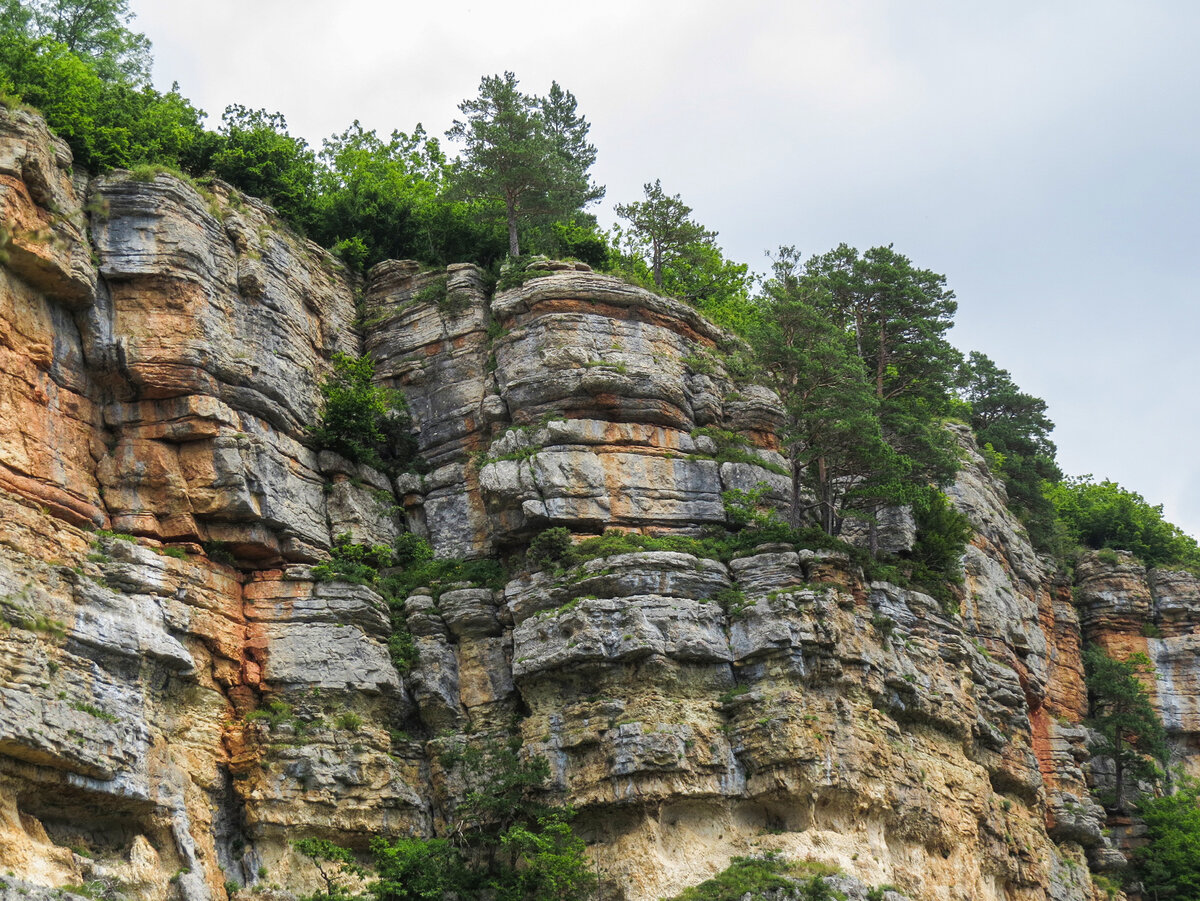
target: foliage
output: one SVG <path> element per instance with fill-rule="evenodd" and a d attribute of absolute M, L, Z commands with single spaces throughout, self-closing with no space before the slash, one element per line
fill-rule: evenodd
<path fill-rule="evenodd" d="M 313 576 L 318 581 L 341 581 L 370 586 L 376 585 L 379 570 L 393 564 L 395 553 L 393 548 L 383 545 L 371 545 L 355 544 L 349 532 L 336 535 L 328 560 L 313 567 Z"/>
<path fill-rule="evenodd" d="M 307 838 L 294 841 L 292 845 L 295 850 L 309 859 L 321 876 L 325 886 L 325 891 L 308 897 L 310 901 L 337 901 L 354 897 L 341 879 L 343 874 L 353 877 L 364 875 L 364 870 L 357 862 L 350 851 L 326 839 Z"/>
<path fill-rule="evenodd" d="M 748 295 L 752 282 L 747 266 L 725 259 L 715 241 L 717 234 L 689 218 L 692 211 L 677 195 L 666 195 L 659 180 L 644 185 L 645 200 L 615 205 L 616 216 L 629 222 L 627 228 L 615 225 L 612 240 L 618 250 L 611 259 L 612 267 L 617 274 L 663 293 L 686 300 L 715 322 L 740 334 L 748 334 L 757 318 L 757 307 Z"/>
<path fill-rule="evenodd" d="M 327 885 L 323 899 L 346 898 L 340 873 L 377 876 L 368 885 L 368 895 L 378 901 L 431 901 L 447 897 L 501 901 L 547 901 L 585 897 L 596 881 L 586 859 L 584 844 L 571 828 L 572 810 L 538 800 L 550 768 L 544 758 L 521 758 L 519 738 L 504 743 L 490 739 L 444 757 L 444 765 L 459 767 L 470 790 L 448 824 L 447 838 L 377 838 L 372 842 L 373 874 L 359 867 L 350 852 L 316 839 L 294 845 L 317 865 L 333 862 L 340 871 L 321 873 Z"/>
<path fill-rule="evenodd" d="M 51 128 L 69 143 L 77 163 L 92 171 L 151 162 L 198 171 L 206 167 L 216 139 L 200 125 L 204 115 L 174 89 L 162 94 L 147 86 L 105 76 L 95 60 L 82 56 L 50 37 L 36 37 L 22 30 L 0 26 L 0 90 L 39 109 Z"/>
<path fill-rule="evenodd" d="M 406 567 L 433 560 L 433 551 L 427 540 L 413 533 L 406 532 L 398 535 L 394 543 L 392 566 Z"/>
<path fill-rule="evenodd" d="M 1057 483 L 1063 476 L 1055 461 L 1055 446 L 1049 437 L 1054 425 L 1047 416 L 1045 401 L 1020 391 L 1008 372 L 1000 368 L 984 354 L 973 351 L 960 368 L 961 395 L 970 405 L 970 423 L 991 469 L 1004 480 L 1010 508 L 1028 528 L 1031 541 L 1040 551 L 1059 552 L 1059 533 L 1054 506 L 1042 491 L 1042 482 Z"/>
<path fill-rule="evenodd" d="M 1146 758 L 1164 760 L 1166 756 L 1165 731 L 1151 703 L 1145 686 L 1139 677 L 1151 671 L 1151 663 L 1144 654 L 1131 654 L 1124 661 L 1114 659 L 1097 647 L 1091 646 L 1084 653 L 1086 680 L 1092 711 L 1091 725 L 1102 738 L 1101 743 L 1092 749 L 1095 754 L 1113 757 L 1115 771 L 1113 809 L 1122 810 L 1125 775 L 1128 771 L 1138 778 L 1151 778 L 1157 771 Z"/>
<path fill-rule="evenodd" d="M 379 583 L 379 590 L 386 597 L 401 602 L 418 587 L 428 588 L 436 599 L 445 590 L 459 583 L 497 589 L 504 587 L 508 577 L 507 569 L 498 561 L 490 558 L 467 560 L 452 558 L 416 560 L 402 569 L 389 572 L 382 576 Z"/>
<path fill-rule="evenodd" d="M 810 515 L 828 535 L 839 535 L 846 515 L 877 508 L 882 486 L 896 479 L 903 464 L 884 441 L 879 415 L 880 401 L 868 384 L 867 375 L 850 335 L 820 307 L 819 288 L 799 272 L 799 257 L 794 248 L 783 247 L 775 259 L 772 278 L 764 285 L 765 315 L 752 342 L 759 351 L 759 360 L 782 399 L 786 416 L 784 440 L 792 470 L 793 486 L 789 523 L 798 529 Z"/>
<path fill-rule="evenodd" d="M 311 218 L 311 208 L 317 177 L 316 157 L 305 141 L 288 133 L 286 120 L 282 114 L 261 109 L 253 110 L 234 103 L 223 112 L 221 132 L 224 140 L 212 156 L 211 165 L 214 172 L 248 194 L 269 200 L 287 218 L 300 224 Z"/>
<path fill-rule="evenodd" d="M 451 167 L 436 138 L 428 136 L 419 124 L 410 134 L 394 130 L 386 142 L 374 130 L 366 131 L 356 120 L 349 129 L 324 141 L 317 176 L 319 190 L 307 223 L 309 233 L 322 244 L 352 248 L 354 268 L 365 269 L 385 259 L 414 258 L 433 265 L 472 260 L 485 265 L 503 254 L 503 238 L 498 230 L 488 225 L 474 204 L 449 199 Z"/>
<path fill-rule="evenodd" d="M 1053 505 L 1070 539 L 1093 549 L 1113 548 L 1127 551 L 1137 556 L 1148 566 L 1169 566 L 1200 567 L 1200 550 L 1195 539 L 1164 519 L 1161 505 L 1150 505 L 1142 496 L 1108 480 L 1094 482 L 1089 474 L 1055 483 L 1044 483 L 1043 490 Z"/>
<path fill-rule="evenodd" d="M 318 581 L 344 581 L 373 587 L 388 601 L 391 614 L 392 633 L 388 642 L 389 654 L 398 671 L 403 674 L 411 670 L 418 660 L 418 650 L 414 639 L 408 629 L 403 613 L 403 602 L 408 592 L 399 593 L 397 586 L 403 578 L 394 571 L 386 576 L 380 576 L 380 570 L 396 567 L 420 568 L 432 561 L 433 553 L 426 540 L 410 533 L 404 533 L 397 537 L 394 546 L 354 544 L 349 534 L 337 535 L 329 560 L 313 567 L 313 577 Z"/>
<path fill-rule="evenodd" d="M 570 214 L 603 196 L 604 190 L 590 181 L 588 173 L 596 158 L 595 147 L 587 142 L 589 123 L 577 114 L 575 97 L 555 82 L 546 98 L 525 94 L 518 89 L 518 80 L 512 72 L 481 78 L 478 98 L 464 100 L 459 107 L 465 118 L 454 122 L 446 136 L 463 144 L 463 152 L 454 169 L 459 192 L 470 198 L 495 202 L 504 212 L 510 257 L 520 256 L 518 225 L 540 218 L 551 219 Z"/>
<path fill-rule="evenodd" d="M 440 901 L 447 897 L 469 898 L 471 878 L 464 866 L 460 850 L 447 839 L 439 838 L 424 839 L 412 837 L 403 837 L 391 840 L 377 838 L 371 844 L 378 880 L 371 885 L 371 894 L 379 901 Z"/>
<path fill-rule="evenodd" d="M 312 435 L 321 448 L 335 451 L 348 459 L 392 472 L 402 471 L 414 459 L 416 448 L 406 404 L 402 393 L 374 384 L 374 365 L 369 357 L 353 357 L 339 352 L 333 356 L 333 373 L 322 382 L 320 388 L 323 404 L 318 424 L 312 430 Z"/>
<path fill-rule="evenodd" d="M 539 817 L 533 826 L 517 823 L 501 834 L 501 848 L 518 862 L 506 875 L 509 883 L 497 892 L 497 897 L 546 901 L 574 899 L 585 895 L 596 881 L 585 856 L 585 842 L 570 828 L 570 813 L 555 811 Z"/>
<path fill-rule="evenodd" d="M 770 891 L 777 890 L 787 893 L 796 886 L 794 865 L 772 853 L 768 853 L 760 857 L 734 857 L 727 868 L 717 875 L 695 886 L 690 886 L 669 901 L 739 901 L 746 894 L 761 896 Z"/>
<path fill-rule="evenodd" d="M 248 722 L 265 721 L 273 728 L 277 727 L 293 717 L 293 707 L 280 699 L 271 699 L 263 706 L 246 714 L 244 719 Z"/>
<path fill-rule="evenodd" d="M 609 266 L 611 251 L 608 235 L 600 228 L 594 215 L 577 210 L 552 221 L 536 223 L 526 228 L 526 236 L 523 244 L 530 252 L 556 259 L 574 259 L 588 264 L 596 269 L 605 269 Z"/>
<path fill-rule="evenodd" d="M 1141 800 L 1136 809 L 1146 828 L 1146 844 L 1134 852 L 1134 875 L 1142 883 L 1144 896 L 1169 901 L 1200 901 L 1200 782 L 1182 775 L 1172 794 Z"/>
<path fill-rule="evenodd" d="M 644 185 L 645 200 L 614 205 L 614 211 L 618 217 L 629 221 L 629 231 L 621 233 L 626 254 L 647 262 L 655 288 L 663 289 L 664 270 L 690 253 L 695 253 L 700 246 L 712 246 L 717 234 L 689 218 L 693 208 L 683 203 L 679 195 L 668 195 L 663 191 L 660 178 Z"/>
<path fill-rule="evenodd" d="M 952 411 L 952 392 L 960 355 L 945 338 L 957 308 L 953 292 L 947 289 L 944 276 L 915 266 L 890 246 L 873 247 L 862 253 L 844 244 L 825 254 L 809 259 L 800 278 L 829 320 L 852 335 L 856 354 L 862 359 L 871 387 L 880 403 L 879 416 L 883 432 L 893 450 L 912 461 L 912 478 L 941 484 L 950 479 L 957 467 L 954 449 L 940 419 Z"/>
<path fill-rule="evenodd" d="M 36 37 L 49 39 L 61 44 L 73 53 L 92 62 L 100 76 L 107 79 L 123 77 L 138 83 L 148 83 L 150 66 L 150 42 L 144 35 L 131 31 L 127 26 L 134 17 L 129 8 L 129 0 L 28 0 L 23 5 L 9 0 L 8 21 L 22 21 L 28 33 Z M 16 11 L 22 6 L 26 8 L 26 17 Z"/>
<path fill-rule="evenodd" d="M 571 554 L 573 546 L 569 530 L 563 527 L 555 527 L 544 530 L 531 541 L 526 553 L 526 559 L 533 565 L 553 564 L 561 562 Z"/>
<path fill-rule="evenodd" d="M 919 582 L 934 585 L 963 582 L 961 562 L 965 547 L 973 532 L 968 519 L 950 504 L 944 493 L 933 488 L 919 493 L 912 506 L 917 527 L 916 538 L 911 557 L 918 568 L 912 576 Z"/>

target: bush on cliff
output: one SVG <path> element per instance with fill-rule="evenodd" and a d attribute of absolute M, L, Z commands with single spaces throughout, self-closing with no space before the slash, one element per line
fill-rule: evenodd
<path fill-rule="evenodd" d="M 799 863 L 787 861 L 774 852 L 768 852 L 760 856 L 732 858 L 729 866 L 719 874 L 697 885 L 688 888 L 667 901 L 739 901 L 748 895 L 754 898 L 764 898 L 770 893 L 803 901 L 834 901 L 845 896 L 835 892 L 825 881 L 825 877 L 836 874 L 838 869 L 807 860 Z"/>
<path fill-rule="evenodd" d="M 573 810 L 541 800 L 550 767 L 544 757 L 521 757 L 519 739 L 502 742 L 492 739 L 442 756 L 442 765 L 459 771 L 466 785 L 473 786 L 449 817 L 444 838 L 403 837 L 394 839 L 377 838 L 371 843 L 372 865 L 364 868 L 348 851 L 325 841 L 302 840 L 294 843 L 295 849 L 309 858 L 324 877 L 325 890 L 310 896 L 308 901 L 330 901 L 352 897 L 346 885 L 367 878 L 367 897 L 380 901 L 433 901 L 447 897 L 496 901 L 568 901 L 589 897 L 597 881 L 585 854 L 584 842 L 570 826 Z"/>
<path fill-rule="evenodd" d="M 1134 876 L 1142 885 L 1143 896 L 1168 901 L 1200 901 L 1200 782 L 1183 775 L 1172 794 L 1143 800 L 1138 806 L 1138 812 L 1146 827 L 1146 844 L 1134 852 Z"/>
<path fill-rule="evenodd" d="M 416 444 L 411 430 L 412 424 L 404 396 L 398 391 L 374 383 L 374 365 L 370 358 L 337 353 L 333 357 L 333 371 L 319 386 L 323 403 L 318 423 L 310 431 L 320 448 L 331 450 L 356 463 L 362 463 L 394 474 L 405 469 L 416 457 Z"/>
<path fill-rule="evenodd" d="M 1200 550 L 1195 539 L 1164 518 L 1162 505 L 1151 505 L 1139 494 L 1125 489 L 1110 480 L 1094 482 L 1089 474 L 1055 483 L 1045 483 L 1043 489 L 1056 511 L 1069 539 L 1088 548 L 1099 549 L 1109 548 L 1129 551 L 1149 566 L 1200 567 Z"/>

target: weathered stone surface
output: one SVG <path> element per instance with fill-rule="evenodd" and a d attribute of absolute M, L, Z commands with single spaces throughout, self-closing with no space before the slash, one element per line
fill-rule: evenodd
<path fill-rule="evenodd" d="M 373 692 L 399 692 L 400 682 L 387 650 L 386 640 L 391 630 L 386 603 L 367 587 L 340 583 L 316 583 L 274 578 L 268 571 L 246 586 L 247 617 L 253 624 L 248 650 L 263 660 L 263 680 L 280 691 L 298 686 Z"/>
<path fill-rule="evenodd" d="M 677 553 L 628 553 L 538 572 L 521 571 L 522 552 L 539 529 L 565 525 L 579 537 L 609 528 L 693 535 L 726 521 L 722 492 L 766 487 L 767 504 L 788 505 L 779 398 L 761 386 L 734 383 L 722 359 L 737 344 L 687 306 L 564 262 L 539 262 L 546 275 L 491 298 L 473 265 L 424 274 L 415 263 L 385 262 L 368 275 L 363 330 L 381 382 L 407 393 L 427 469 L 393 479 L 314 449 L 308 435 L 334 351 L 358 352 L 353 279 L 331 258 L 277 225 L 266 207 L 216 183 L 204 192 L 165 174 L 143 182 L 116 172 L 91 185 L 97 275 L 80 215 L 85 191 L 61 145 L 26 113 L 0 116 L 0 202 L 21 231 L 0 274 L 0 840 L 0 867 L 36 891 L 98 877 L 120 879 L 139 900 L 219 898 L 225 879 L 260 888 L 259 868 L 297 895 L 320 888 L 320 877 L 289 843 L 313 835 L 365 850 L 372 836 L 431 835 L 470 786 L 443 752 L 514 734 L 550 762 L 554 796 L 572 802 L 595 861 L 630 901 L 665 896 L 724 868 L 732 855 L 774 850 L 843 867 L 837 887 L 855 899 L 884 881 L 936 900 L 1081 901 L 1091 893 L 1081 845 L 1104 867 L 1118 862 L 1087 789 L 1111 777 L 1106 760 L 1089 760 L 1080 651 L 1084 637 L 1118 654 L 1143 650 L 1155 663 L 1152 691 L 1183 764 L 1198 769 L 1197 579 L 1102 554 L 1081 561 L 1076 592 L 1034 551 L 962 427 L 963 468 L 948 494 L 974 526 L 958 613 L 919 592 L 866 579 L 846 555 L 769 544 L 728 563 Z M 334 534 L 388 544 L 402 527 L 394 510 L 443 557 L 496 555 L 515 569 L 504 591 L 435 583 L 392 608 L 370 588 L 312 580 Z M 402 675 L 392 664 L 393 618 L 404 619 L 419 659 Z M 197 541 L 223 540 L 240 568 L 213 562 Z M 901 514 L 887 541 L 908 548 L 913 525 Z M 135 541 L 80 531 L 83 522 L 135 533 Z M 70 849 L 99 839 L 91 859 Z M 58 229 L 43 247 L 33 228 Z M 1137 832 L 1114 822 L 1120 842 Z"/>
<path fill-rule="evenodd" d="M 64 142 L 52 136 L 39 118 L 21 110 L 0 109 L 0 208 L 3 212 L 0 246 L 0 380 L 0 487 L 34 499 L 77 524 L 108 525 L 96 482 L 93 456 L 102 451 L 95 387 L 85 365 L 85 344 L 72 313 L 91 305 L 96 294 L 96 279 L 84 230 L 83 199 L 72 179 L 71 154 Z"/>
<path fill-rule="evenodd" d="M 358 343 L 348 328 L 353 318 L 353 291 L 345 271 L 273 222 L 266 208 L 246 203 L 218 183 L 210 200 L 170 175 L 143 182 L 115 173 L 93 186 L 102 212 L 93 215 L 92 230 L 109 299 L 95 326 L 94 342 L 114 344 L 134 405 L 119 397 L 105 417 L 121 436 L 97 468 L 116 528 L 171 540 L 204 538 L 225 541 L 244 557 L 309 559 L 330 541 L 315 454 L 303 443 L 307 427 L 315 421 L 318 402 L 317 384 L 335 351 L 356 352 Z M 254 269 L 253 291 L 244 291 L 246 267 Z"/>
<path fill-rule="evenodd" d="M 477 449 L 486 435 L 484 405 L 495 393 L 488 369 L 489 341 L 481 271 L 470 265 L 450 266 L 444 273 L 424 272 L 413 261 L 387 261 L 372 269 L 365 305 L 367 315 L 366 348 L 376 362 L 377 376 L 406 393 L 418 433 L 421 453 L 434 467 L 463 459 L 465 453 Z M 444 291 L 433 290 L 444 281 Z"/>
<path fill-rule="evenodd" d="M 81 309 L 93 303 L 97 281 L 90 259 L 80 200 L 81 191 L 72 169 L 72 154 L 65 141 L 51 134 L 39 117 L 23 110 L 0 108 L 0 207 L 3 211 L 3 246 L 5 267 L 40 292 L 55 297 L 58 302 L 71 309 Z"/>

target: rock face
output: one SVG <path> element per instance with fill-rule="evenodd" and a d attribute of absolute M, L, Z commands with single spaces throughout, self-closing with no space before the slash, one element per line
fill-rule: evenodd
<path fill-rule="evenodd" d="M 384 262 L 360 285 L 333 259 L 280 226 L 268 208 L 223 186 L 113 173 L 88 184 L 36 116 L 0 110 L 0 196 L 6 215 L 0 286 L 0 867 L 21 895 L 96 879 L 122 883 L 134 898 L 222 898 L 232 886 L 314 891 L 321 879 L 289 842 L 319 836 L 364 852 L 373 836 L 434 835 L 467 786 L 450 750 L 510 733 L 551 764 L 553 796 L 571 803 L 614 898 L 659 898 L 725 868 L 731 856 L 769 849 L 842 867 L 844 892 L 889 882 L 922 899 L 1090 899 L 1087 863 L 1112 858 L 1089 787 L 1104 775 L 1089 762 L 1080 646 L 1086 640 L 1154 661 L 1154 694 L 1181 763 L 1198 772 L 1200 583 L 1189 574 L 1147 571 L 1128 557 L 1097 555 L 1079 565 L 1075 591 L 1036 556 L 964 430 L 962 471 L 949 494 L 974 527 L 960 612 L 912 590 L 868 580 L 846 555 L 767 544 L 731 561 L 668 550 L 608 553 L 564 571 L 517 566 L 521 551 L 547 526 L 586 536 L 608 529 L 693 536 L 726 523 L 730 492 L 750 492 L 765 506 L 791 502 L 776 396 L 736 381 L 722 362 L 734 341 L 685 305 L 565 263 L 501 292 L 470 264 L 431 273 L 410 262 Z M 393 477 L 318 450 L 309 434 L 335 353 L 370 354 L 380 382 L 406 393 L 425 470 Z M 435 586 L 389 601 L 364 586 L 318 580 L 313 568 L 340 534 L 359 544 L 389 544 L 404 530 L 428 537 L 439 558 L 497 557 L 513 564 L 504 587 Z M 891 532 L 898 548 L 911 541 L 912 519 L 897 510 Z M 418 652 L 411 670 L 402 662 L 400 625 Z"/>

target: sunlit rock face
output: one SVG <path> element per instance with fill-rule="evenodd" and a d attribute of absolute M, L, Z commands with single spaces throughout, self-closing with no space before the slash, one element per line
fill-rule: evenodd
<path fill-rule="evenodd" d="M 1073 588 L 1036 555 L 965 429 L 957 429 L 963 468 L 948 494 L 974 527 L 959 610 L 882 581 L 871 583 L 846 555 L 765 544 L 728 563 L 673 551 L 613 553 L 562 571 L 521 566 L 521 551 L 546 527 L 564 527 L 578 538 L 611 529 L 690 536 L 726 524 L 729 491 L 751 492 L 781 509 L 791 503 L 778 396 L 732 377 L 723 360 L 736 343 L 689 307 L 570 263 L 542 263 L 542 274 L 502 291 L 471 264 L 431 272 L 404 260 L 382 263 L 361 280 L 280 224 L 268 208 L 223 186 L 114 173 L 88 183 L 35 116 L 0 111 L 0 195 L 9 236 L 0 279 L 0 872 L 31 897 L 95 878 L 120 880 L 134 898 L 222 898 L 228 882 L 304 894 L 324 885 L 291 841 L 326 837 L 363 853 L 374 836 L 435 835 L 470 785 L 454 751 L 510 735 L 551 764 L 550 797 L 570 803 L 612 895 L 638 901 L 670 894 L 726 867 L 731 856 L 772 849 L 837 865 L 866 885 L 893 883 L 919 899 L 1091 899 L 1087 860 L 1112 855 L 1088 786 L 1104 776 L 1088 755 L 1081 647 L 1085 638 L 1117 652 L 1144 651 L 1154 663 L 1154 692 L 1179 760 L 1196 771 L 1196 578 L 1102 555 L 1081 562 Z M 406 395 L 422 463 L 417 473 L 382 473 L 319 450 L 310 433 L 336 352 L 370 355 L 379 382 Z M 505 584 L 432 586 L 389 600 L 367 586 L 320 580 L 316 565 L 340 534 L 359 544 L 387 544 L 405 530 L 427 536 L 439 557 L 499 557 L 512 565 Z M 895 510 L 886 530 L 898 549 L 912 544 L 912 518 Z M 396 626 L 411 634 L 417 663 L 402 662 Z"/>

